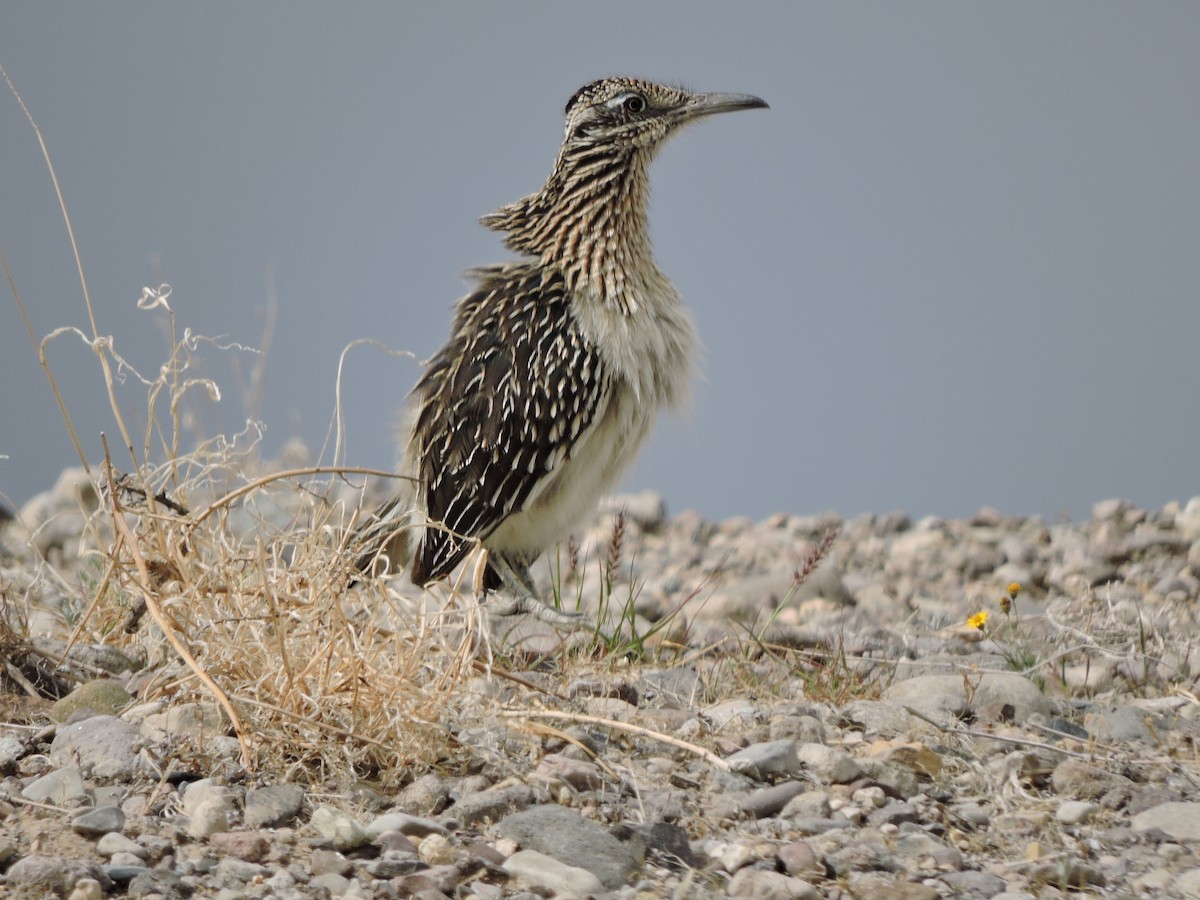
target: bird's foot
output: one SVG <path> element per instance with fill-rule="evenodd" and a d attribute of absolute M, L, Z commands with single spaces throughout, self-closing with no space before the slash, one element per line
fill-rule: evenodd
<path fill-rule="evenodd" d="M 585 625 L 585 618 L 582 614 L 569 612 L 552 607 L 532 596 L 527 595 L 509 596 L 494 596 L 488 600 L 487 609 L 493 614 L 503 616 L 522 614 L 532 615 L 539 620 L 551 625 L 577 628 Z"/>

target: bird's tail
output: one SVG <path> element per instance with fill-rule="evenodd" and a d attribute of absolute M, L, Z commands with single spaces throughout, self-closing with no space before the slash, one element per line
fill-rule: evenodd
<path fill-rule="evenodd" d="M 420 453 L 411 439 L 420 407 L 410 402 L 406 407 L 399 423 L 400 446 L 404 448 L 398 465 L 395 491 L 390 500 L 379 506 L 373 514 L 356 529 L 349 545 L 355 556 L 356 571 L 365 574 L 395 573 L 410 570 L 420 548 L 426 522 L 417 472 L 417 463 Z"/>
<path fill-rule="evenodd" d="M 348 545 L 355 556 L 355 570 L 364 574 L 377 574 L 383 572 L 399 572 L 410 568 L 422 536 L 424 519 L 415 508 L 414 499 L 407 490 L 377 508 L 371 516 L 356 529 Z"/>

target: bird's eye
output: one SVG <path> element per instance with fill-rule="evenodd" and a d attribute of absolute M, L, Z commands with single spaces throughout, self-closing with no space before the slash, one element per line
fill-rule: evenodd
<path fill-rule="evenodd" d="M 646 108 L 646 102 L 645 98 L 637 94 L 632 94 L 626 97 L 622 105 L 625 110 L 632 113 L 642 113 Z"/>

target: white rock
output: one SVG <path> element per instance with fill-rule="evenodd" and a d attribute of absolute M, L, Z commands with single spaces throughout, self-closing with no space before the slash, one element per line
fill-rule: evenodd
<path fill-rule="evenodd" d="M 604 893 L 605 887 L 594 874 L 584 869 L 567 865 L 537 851 L 523 850 L 515 853 L 506 860 L 502 867 L 522 885 L 546 889 L 565 896 L 583 896 Z"/>
<path fill-rule="evenodd" d="M 103 894 L 102 887 L 97 879 L 85 878 L 76 882 L 71 894 L 68 896 L 68 900 L 102 900 Z"/>
<path fill-rule="evenodd" d="M 96 852 L 102 857 L 112 857 L 116 854 L 121 853 L 131 854 L 141 860 L 149 859 L 150 853 L 146 848 L 127 837 L 117 832 L 111 832 L 100 837 L 96 845 Z"/>
<path fill-rule="evenodd" d="M 169 736 L 186 736 L 197 742 L 223 733 L 222 714 L 215 703 L 190 702 L 171 707 L 167 711 L 165 717 L 165 730 Z"/>
<path fill-rule="evenodd" d="M 801 763 L 815 771 L 822 783 L 844 784 L 854 781 L 863 774 L 861 766 L 847 753 L 816 743 L 805 743 L 798 747 L 798 757 Z"/>
<path fill-rule="evenodd" d="M 11 736 L 2 736 L 0 740 L 0 773 L 10 770 L 25 754 L 24 744 L 19 740 Z"/>
<path fill-rule="evenodd" d="M 448 838 L 440 834 L 434 833 L 426 836 L 418 845 L 418 855 L 421 860 L 431 866 L 445 865 L 453 862 L 455 856 L 453 844 Z"/>
<path fill-rule="evenodd" d="M 340 851 L 351 850 L 369 843 L 372 839 L 372 833 L 355 819 L 346 813 L 332 806 L 320 805 L 313 812 L 310 823 L 319 834 L 332 842 L 335 848 Z"/>
<path fill-rule="evenodd" d="M 1055 816 L 1057 821 L 1066 826 L 1077 826 L 1085 823 L 1091 819 L 1098 807 L 1094 804 L 1086 801 L 1069 800 L 1061 803 L 1056 812 Z"/>
<path fill-rule="evenodd" d="M 191 783 L 183 793 L 183 805 L 185 813 L 190 814 L 204 803 L 214 798 L 218 799 L 230 809 L 232 809 L 234 800 L 232 791 L 227 787 L 209 778 L 204 778 Z"/>
<path fill-rule="evenodd" d="M 189 816 L 188 833 L 190 837 L 197 839 L 207 838 L 216 833 L 228 831 L 229 827 L 229 809 L 220 797 L 210 797 L 196 806 Z"/>
<path fill-rule="evenodd" d="M 409 836 L 417 836 L 421 837 L 431 834 L 440 834 L 444 835 L 448 832 L 443 826 L 432 820 L 419 817 L 400 812 L 389 812 L 377 816 L 366 826 L 368 831 L 372 834 L 373 839 L 388 831 L 396 831 Z"/>
<path fill-rule="evenodd" d="M 1195 541 L 1200 540 L 1200 495 L 1190 499 L 1185 506 L 1175 517 L 1175 525 L 1180 531 L 1185 539 L 1189 541 Z"/>
<path fill-rule="evenodd" d="M 756 722 L 759 714 L 758 706 L 744 699 L 732 699 L 708 706 L 702 710 L 702 714 L 711 724 L 714 729 L 718 731 L 728 728 L 737 728 L 750 726 Z"/>

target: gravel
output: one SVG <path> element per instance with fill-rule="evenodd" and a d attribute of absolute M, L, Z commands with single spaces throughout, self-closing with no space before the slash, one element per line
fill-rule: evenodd
<path fill-rule="evenodd" d="M 613 616 L 632 607 L 640 652 L 576 654 L 541 623 L 496 621 L 496 647 L 559 648 L 499 657 L 481 668 L 445 733 L 456 754 L 389 779 L 362 780 L 296 767 L 247 772 L 215 703 L 174 701 L 149 672 L 98 672 L 73 702 L 52 707 L 10 679 L 0 736 L 0 891 L 19 897 L 440 897 L 883 897 L 1044 898 L 1082 895 L 1200 897 L 1200 717 L 1194 637 L 1200 615 L 1200 497 L 1151 512 L 1118 500 L 1099 502 L 1086 522 L 1052 522 L 985 511 L 965 520 L 780 515 L 761 521 L 707 522 L 691 512 L 669 517 L 659 497 L 613 498 L 578 542 L 581 565 L 561 576 L 572 597 L 610 597 Z M 0 583 L 7 598 L 24 596 L 37 567 L 23 517 L 52 515 L 56 497 L 49 491 L 0 532 Z M 808 580 L 797 577 L 828 530 L 839 529 L 832 551 Z M 624 508 L 621 563 L 605 577 L 599 571 Z M 35 543 L 41 553 L 73 544 L 62 523 Z M 35 619 L 54 637 L 55 602 L 49 594 Z M 79 492 L 79 478 L 63 476 L 61 490 Z M 500 671 L 523 659 L 529 671 Z"/>

